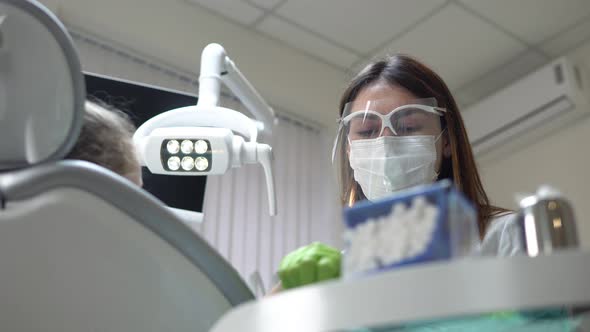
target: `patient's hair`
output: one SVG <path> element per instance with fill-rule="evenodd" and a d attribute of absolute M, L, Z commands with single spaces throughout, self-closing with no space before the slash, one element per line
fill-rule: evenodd
<path fill-rule="evenodd" d="M 86 101 L 85 106 L 84 122 L 77 142 L 65 159 L 71 159 L 84 160 L 97 164 L 132 180 L 130 175 L 136 174 L 140 171 L 135 148 L 133 144 L 132 138 L 135 128 L 128 115 L 119 110 L 110 108 L 108 109 L 94 102 Z"/>

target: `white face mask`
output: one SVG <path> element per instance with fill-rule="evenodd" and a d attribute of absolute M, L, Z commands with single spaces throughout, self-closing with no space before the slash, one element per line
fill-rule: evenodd
<path fill-rule="evenodd" d="M 350 143 L 350 153 L 349 158 L 351 167 L 354 172 L 354 178 L 360 185 L 367 199 L 372 201 L 386 196 L 396 191 L 414 186 L 434 182 L 438 176 L 435 169 L 437 156 L 435 143 L 443 133 L 436 138 L 432 136 L 384 136 L 373 139 L 355 140 Z"/>

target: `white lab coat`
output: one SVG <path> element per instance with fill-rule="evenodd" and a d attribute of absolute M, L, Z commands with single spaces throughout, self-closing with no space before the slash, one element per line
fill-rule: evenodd
<path fill-rule="evenodd" d="M 511 256 L 524 253 L 524 243 L 517 222 L 517 216 L 515 213 L 511 213 L 493 218 L 489 225 L 484 238 L 481 243 L 480 251 L 482 255 Z"/>

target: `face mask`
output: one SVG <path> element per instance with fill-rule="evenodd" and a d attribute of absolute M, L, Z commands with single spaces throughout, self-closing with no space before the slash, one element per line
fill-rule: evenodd
<path fill-rule="evenodd" d="M 360 185 L 366 197 L 372 201 L 386 196 L 396 191 L 418 185 L 430 183 L 436 180 L 438 175 L 435 170 L 436 150 L 435 144 L 442 134 L 436 138 L 432 136 L 384 136 L 373 139 L 355 140 L 350 143 L 350 165 L 354 172 L 354 178 Z"/>

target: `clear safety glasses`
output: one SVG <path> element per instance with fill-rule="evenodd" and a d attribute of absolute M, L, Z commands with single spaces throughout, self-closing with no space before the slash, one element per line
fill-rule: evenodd
<path fill-rule="evenodd" d="M 383 100 L 369 101 L 363 104 L 348 103 L 345 108 L 341 122 L 341 131 L 347 135 L 349 140 L 367 139 L 376 138 L 382 135 L 387 127 L 390 131 L 389 135 L 400 136 L 407 136 L 437 134 L 432 132 L 433 129 L 440 129 L 440 124 L 439 117 L 444 114 L 445 109 L 436 106 L 436 100 L 432 98 L 414 101 L 391 109 L 391 101 Z"/>
<path fill-rule="evenodd" d="M 333 162 L 338 146 L 345 146 L 346 142 L 358 140 L 377 138 L 381 136 L 398 136 L 439 135 L 441 131 L 440 117 L 444 115 L 445 109 L 437 106 L 436 98 L 416 99 L 401 105 L 396 100 L 390 99 L 370 100 L 361 102 L 355 101 L 346 103 L 342 116 L 339 120 L 339 126 L 333 150 L 332 158 Z"/>

